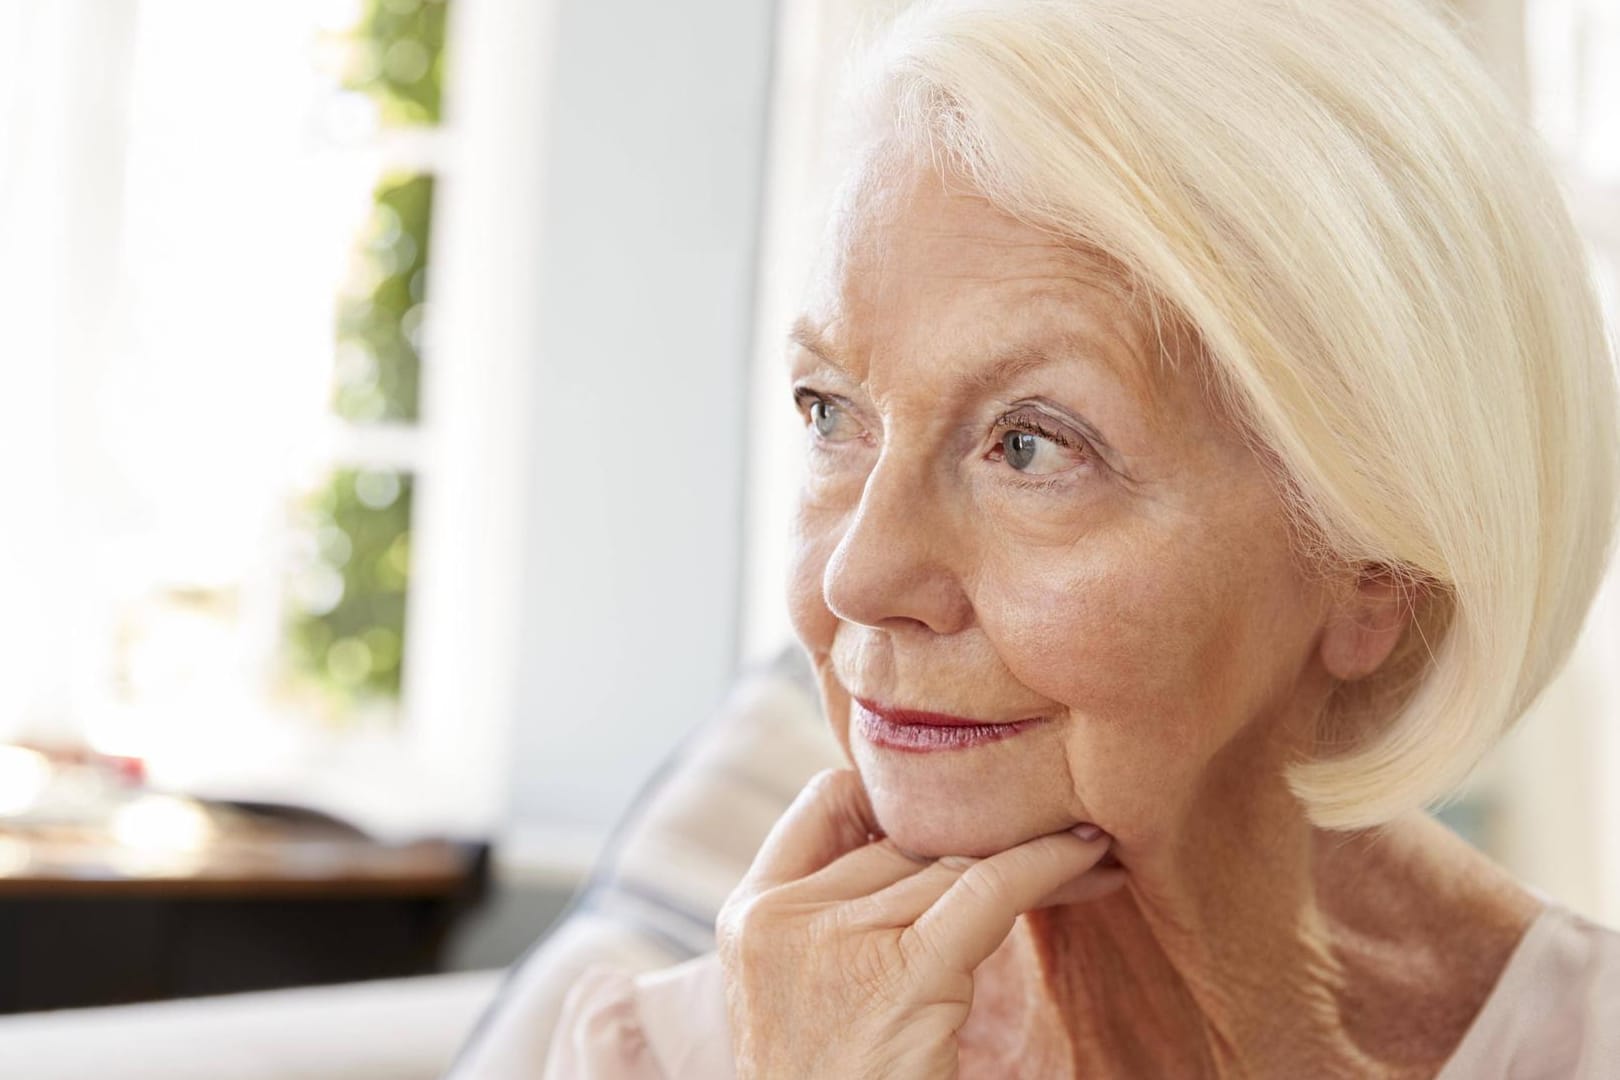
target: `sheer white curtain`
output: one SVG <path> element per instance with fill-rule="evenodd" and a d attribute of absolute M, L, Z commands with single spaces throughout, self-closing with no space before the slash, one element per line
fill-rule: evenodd
<path fill-rule="evenodd" d="M 0 531 L 0 737 L 88 741 L 103 751 L 140 754 L 171 776 L 239 753 L 250 730 L 276 728 L 262 690 L 278 639 L 278 518 L 291 489 L 329 461 L 321 445 L 333 341 L 333 304 L 357 226 L 368 206 L 370 176 L 315 153 L 321 143 L 306 126 L 319 78 L 310 57 L 315 4 L 225 5 L 167 0 L 46 0 L 5 7 L 3 39 L 20 54 L 0 72 L 6 123 L 0 142 L 0 495 L 7 523 Z M 230 600 L 165 604 L 160 598 L 207 595 Z"/>
<path fill-rule="evenodd" d="M 122 226 L 127 111 L 124 107 L 131 81 L 137 5 L 63 0 L 35 0 L 0 6 L 0 428 L 0 598 L 0 737 L 57 732 L 71 722 L 76 666 L 84 662 L 84 643 L 72 632 L 97 562 L 90 540 L 97 508 L 74 496 L 88 478 L 108 474 L 92 411 L 74 404 L 90 400 L 107 360 L 101 344 L 110 334 L 117 279 L 112 267 Z"/>

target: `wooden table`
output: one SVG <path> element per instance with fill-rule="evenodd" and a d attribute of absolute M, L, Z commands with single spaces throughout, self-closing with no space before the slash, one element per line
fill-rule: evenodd
<path fill-rule="evenodd" d="M 485 896 L 488 873 L 488 845 L 431 839 L 401 844 L 382 843 L 321 815 L 251 804 L 193 803 L 209 822 L 206 841 L 179 847 L 132 844 L 108 828 L 0 824 L 0 1013 L 428 973 L 438 970 L 444 940 L 456 920 Z"/>

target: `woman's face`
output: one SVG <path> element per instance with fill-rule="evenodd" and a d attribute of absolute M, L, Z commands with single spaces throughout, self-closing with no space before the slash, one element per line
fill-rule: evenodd
<path fill-rule="evenodd" d="M 1292 560 L 1281 507 L 1260 463 L 1206 403 L 1190 356 L 1178 372 L 1159 368 L 1158 341 L 1106 267 L 997 211 L 984 199 L 922 165 L 866 173 L 836 217 L 791 348 L 791 381 L 805 424 L 805 467 L 788 593 L 793 623 L 817 668 L 828 717 L 869 791 L 882 827 L 899 845 L 920 855 L 985 854 L 1088 820 L 1111 832 L 1121 857 L 1168 839 L 1205 804 L 1242 793 L 1302 711 L 1323 619 L 1321 596 Z M 857 698 L 880 706 L 943 713 L 994 723 L 1042 718 L 1007 738 L 924 752 L 893 748 L 863 727 Z"/>

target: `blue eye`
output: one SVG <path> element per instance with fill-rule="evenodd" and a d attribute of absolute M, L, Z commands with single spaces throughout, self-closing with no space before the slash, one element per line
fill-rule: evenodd
<path fill-rule="evenodd" d="M 1036 444 L 1039 437 L 1023 431 L 1012 431 L 1003 435 L 1002 446 L 1005 460 L 1016 469 L 1023 472 L 1033 460 L 1038 448 Z"/>
<path fill-rule="evenodd" d="M 1075 464 L 1077 459 L 1082 462 L 1089 457 L 1089 448 L 1079 444 L 1081 440 L 1065 437 L 1026 415 L 1002 419 L 997 425 L 1003 431 L 997 443 L 1002 459 L 1017 472 L 1032 476 L 1043 476 L 1064 472 Z"/>
<path fill-rule="evenodd" d="M 837 418 L 835 411 L 836 407 L 824 400 L 817 400 L 812 403 L 810 407 L 811 422 L 822 437 L 828 437 L 832 435 L 836 427 Z"/>
<path fill-rule="evenodd" d="M 809 426 L 820 441 L 829 442 L 842 442 L 855 434 L 839 435 L 839 425 L 847 419 L 847 410 L 837 401 L 804 387 L 797 387 L 793 394 L 796 405 L 807 418 Z"/>

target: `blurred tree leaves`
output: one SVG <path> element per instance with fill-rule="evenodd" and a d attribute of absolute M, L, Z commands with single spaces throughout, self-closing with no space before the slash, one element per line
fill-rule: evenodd
<path fill-rule="evenodd" d="M 375 189 L 372 214 L 357 249 L 350 280 L 339 301 L 337 317 L 338 344 L 333 407 L 338 416 L 350 422 L 415 421 L 418 417 L 422 333 L 426 315 L 425 292 L 434 185 L 431 175 L 387 178 Z"/>
<path fill-rule="evenodd" d="M 409 581 L 413 477 L 403 470 L 339 469 L 297 509 L 302 550 L 292 574 L 285 648 L 294 677 L 324 701 L 323 713 L 341 722 L 359 701 L 399 700 Z M 331 407 L 336 417 L 350 424 L 416 423 L 420 412 L 420 375 L 434 190 L 432 174 L 385 175 L 374 189 L 372 211 L 355 245 L 350 274 L 337 301 L 335 317 L 336 356 Z M 355 54 L 342 80 L 344 90 L 366 94 L 375 103 L 383 126 L 436 125 L 440 122 L 447 4 L 445 0 L 368 0 L 347 39 Z"/>
<path fill-rule="evenodd" d="M 447 0 L 369 0 L 351 35 L 351 46 L 359 52 L 359 60 L 343 83 L 347 89 L 367 94 L 377 103 L 384 125 L 438 124 L 440 120 Z"/>
<path fill-rule="evenodd" d="M 297 672 L 337 699 L 335 705 L 364 696 L 397 697 L 400 689 L 407 588 L 410 576 L 410 521 L 413 485 L 410 475 L 392 470 L 338 470 L 304 507 L 303 531 L 314 540 L 295 572 L 294 596 L 297 612 L 289 628 L 288 643 Z"/>

